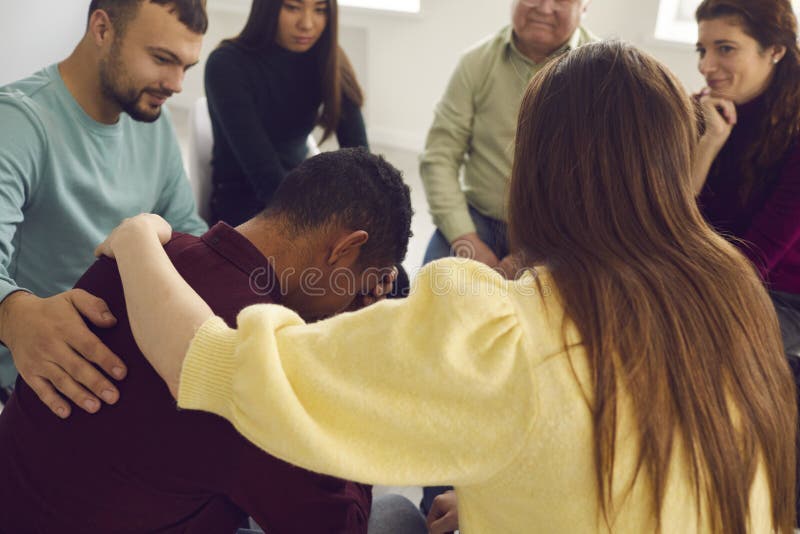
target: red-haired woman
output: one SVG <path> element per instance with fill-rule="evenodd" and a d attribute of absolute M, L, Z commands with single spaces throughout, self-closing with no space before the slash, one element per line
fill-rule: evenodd
<path fill-rule="evenodd" d="M 704 0 L 697 9 L 699 69 L 708 84 L 699 97 L 705 112 L 705 133 L 700 140 L 693 179 L 701 210 L 713 227 L 726 236 L 756 265 L 773 298 L 780 321 L 787 354 L 797 354 L 800 349 L 800 52 L 797 42 L 797 23 L 790 0 Z"/>

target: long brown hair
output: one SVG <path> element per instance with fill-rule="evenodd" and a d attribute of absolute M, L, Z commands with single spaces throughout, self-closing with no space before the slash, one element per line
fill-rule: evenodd
<path fill-rule="evenodd" d="M 757 41 L 762 49 L 772 46 L 782 46 L 786 48 L 786 54 L 776 66 L 774 76 L 763 96 L 766 109 L 757 127 L 756 138 L 759 142 L 751 145 L 741 155 L 741 165 L 744 179 L 740 187 L 740 195 L 744 203 L 754 194 L 760 191 L 772 180 L 776 178 L 776 166 L 780 164 L 788 149 L 796 143 L 800 134 L 800 49 L 797 42 L 797 22 L 790 0 L 704 0 L 697 9 L 695 15 L 697 22 L 725 17 L 733 17 L 745 33 Z M 713 167 L 711 173 L 717 172 Z"/>
<path fill-rule="evenodd" d="M 712 531 L 745 534 L 750 492 L 759 460 L 763 462 L 769 482 L 774 528 L 789 534 L 794 523 L 794 490 L 796 407 L 794 385 L 784 356 L 774 308 L 756 273 L 746 259 L 704 222 L 695 204 L 690 178 L 696 131 L 692 104 L 675 78 L 659 62 L 623 42 L 605 42 L 584 46 L 549 64 L 530 83 L 521 106 L 510 192 L 509 225 L 512 248 L 530 264 L 543 264 L 550 269 L 566 313 L 579 330 L 593 374 L 594 451 L 599 498 L 606 521 L 613 517 L 612 486 L 619 399 L 629 399 L 639 439 L 637 476 L 646 476 L 652 490 L 653 514 L 659 526 L 672 454 L 679 446 L 689 460 L 687 477 L 693 482 L 698 503 L 706 503 Z"/>
<path fill-rule="evenodd" d="M 342 100 L 343 96 L 359 107 L 363 106 L 364 97 L 353 68 L 345 53 L 338 44 L 338 7 L 337 0 L 327 0 L 327 23 L 322 35 L 309 53 L 316 53 L 322 82 L 322 91 L 323 97 L 322 106 L 317 123 L 324 128 L 323 141 L 327 139 L 338 126 L 342 113 Z M 224 40 L 221 44 L 231 44 L 261 53 L 266 53 L 275 47 L 280 13 L 284 0 L 253 0 L 252 7 L 245 25 L 239 35 L 233 38 Z"/>

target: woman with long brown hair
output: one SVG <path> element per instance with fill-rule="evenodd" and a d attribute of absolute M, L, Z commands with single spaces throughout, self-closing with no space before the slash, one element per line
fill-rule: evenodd
<path fill-rule="evenodd" d="M 341 147 L 368 146 L 362 114 L 363 95 L 349 60 L 338 44 L 338 0 L 253 0 L 252 8 L 244 28 L 238 36 L 224 41 L 208 58 L 205 73 L 205 85 L 214 138 L 211 208 L 212 219 L 237 225 L 261 211 L 284 176 L 307 156 L 307 137 L 317 124 L 324 129 L 323 140 L 335 132 Z"/>
<path fill-rule="evenodd" d="M 796 355 L 800 352 L 800 51 L 797 41 L 797 22 L 790 0 L 704 0 L 697 8 L 699 69 L 707 84 L 698 97 L 704 109 L 705 132 L 699 143 L 693 179 L 701 210 L 713 227 L 728 237 L 756 265 L 775 302 L 787 352 Z"/>
<path fill-rule="evenodd" d="M 421 271 L 409 299 L 379 303 L 366 309 L 309 325 L 280 306 L 246 308 L 239 316 L 237 331 L 227 328 L 173 270 L 160 248 L 170 229 L 155 215 L 128 220 L 98 250 L 118 257 L 133 331 L 141 348 L 185 408 L 210 411 L 230 420 L 245 436 L 274 455 L 310 469 L 360 481 L 398 485 L 452 483 L 456 486 L 460 528 L 465 534 L 485 532 L 793 532 L 795 409 L 793 383 L 783 355 L 777 321 L 769 298 L 751 264 L 705 223 L 695 204 L 690 172 L 697 127 L 690 101 L 665 67 L 629 45 L 613 42 L 586 45 L 553 62 L 532 80 L 521 106 L 510 195 L 509 222 L 513 249 L 529 268 L 516 281 L 507 281 L 482 264 L 455 258 L 433 262 Z"/>

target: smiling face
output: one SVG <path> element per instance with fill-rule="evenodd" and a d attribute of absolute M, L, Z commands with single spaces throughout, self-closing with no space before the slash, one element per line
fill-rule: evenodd
<path fill-rule="evenodd" d="M 308 51 L 315 45 L 325 30 L 328 20 L 328 0 L 284 0 L 280 10 L 276 40 L 278 45 L 290 51 L 300 53 Z"/>
<path fill-rule="evenodd" d="M 697 48 L 699 59 L 698 67 L 714 97 L 729 99 L 737 104 L 747 103 L 762 94 L 770 84 L 775 70 L 776 62 L 782 60 L 785 50 L 774 46 L 764 48 L 753 38 L 746 34 L 739 19 L 733 16 L 700 21 Z"/>
<path fill-rule="evenodd" d="M 551 54 L 568 42 L 580 23 L 581 17 L 588 4 L 587 0 L 515 0 L 512 10 L 512 26 L 520 48 L 533 50 L 538 54 L 545 57 Z"/>
<path fill-rule="evenodd" d="M 100 63 L 99 74 L 103 95 L 136 120 L 147 122 L 155 121 L 160 115 L 162 106 L 171 95 L 181 91 L 185 71 L 198 62 L 203 36 L 188 29 L 167 6 L 143 2 L 135 18 L 127 24 L 122 35 L 117 35 L 109 45 Z"/>

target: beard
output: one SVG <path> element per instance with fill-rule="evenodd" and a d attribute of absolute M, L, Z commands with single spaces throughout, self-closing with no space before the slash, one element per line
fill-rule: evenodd
<path fill-rule="evenodd" d="M 162 91 L 151 89 L 138 89 L 129 75 L 121 59 L 119 45 L 115 42 L 110 52 L 109 57 L 100 62 L 99 71 L 101 90 L 106 97 L 117 104 L 121 111 L 126 112 L 133 120 L 150 123 L 155 121 L 161 116 L 161 105 L 155 106 L 147 104 L 144 99 L 147 92 L 160 97 L 168 97 L 172 95 Z"/>

